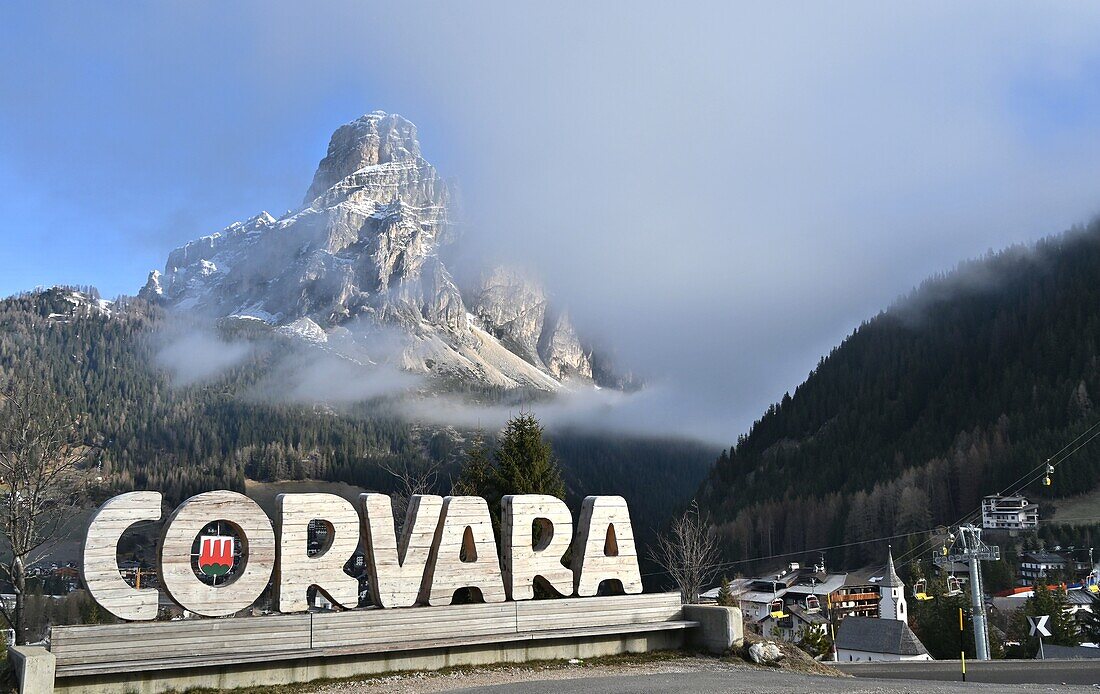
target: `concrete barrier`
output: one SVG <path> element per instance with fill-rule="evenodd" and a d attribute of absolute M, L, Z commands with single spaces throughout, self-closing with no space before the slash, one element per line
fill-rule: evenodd
<path fill-rule="evenodd" d="M 742 613 L 739 608 L 713 605 L 683 605 L 683 619 L 699 623 L 699 627 L 691 630 L 689 634 L 689 644 L 715 654 L 723 654 L 743 645 L 744 639 Z"/>
<path fill-rule="evenodd" d="M 245 687 L 271 687 L 323 679 L 338 679 L 410 671 L 429 671 L 452 667 L 471 667 L 502 663 L 518 663 L 547 660 L 586 659 L 620 654 L 679 649 L 685 645 L 685 630 L 668 630 L 654 632 L 585 637 L 547 637 L 532 640 L 409 651 L 304 657 L 298 659 L 174 670 L 153 670 L 59 678 L 51 691 L 62 694 L 158 694 L 195 688 L 231 689 Z"/>
<path fill-rule="evenodd" d="M 19 688 L 20 694 L 49 694 L 54 691 L 55 663 L 55 656 L 43 647 L 39 646 L 13 646 L 8 649 L 8 657 L 16 677 Z"/>
<path fill-rule="evenodd" d="M 202 687 L 228 689 L 246 686 L 273 686 L 329 678 L 344 678 L 407 670 L 432 670 L 448 667 L 592 657 L 680 648 L 687 643 L 689 633 L 699 629 L 699 623 L 684 617 L 678 593 L 667 593 L 396 609 L 367 608 L 348 611 L 182 621 L 55 627 L 52 632 L 50 680 L 53 686 L 40 691 L 151 694 Z M 707 617 L 713 632 L 705 641 L 715 648 L 729 640 L 729 614 L 722 608 Z M 39 694 L 39 690 L 24 689 L 24 694 Z"/>

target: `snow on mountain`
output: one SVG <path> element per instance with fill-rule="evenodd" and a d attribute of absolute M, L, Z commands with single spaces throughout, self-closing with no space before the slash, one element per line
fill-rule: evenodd
<path fill-rule="evenodd" d="M 376 111 L 336 129 L 301 207 L 277 219 L 265 212 L 179 247 L 170 254 L 163 273 L 153 272 L 141 293 L 144 298 L 219 319 L 261 322 L 288 336 L 316 344 L 358 342 L 355 351 L 368 350 L 372 361 L 389 362 L 416 373 L 507 388 L 559 389 L 566 377 L 592 378 L 592 362 L 565 313 L 554 308 L 544 290 L 521 273 L 501 267 L 488 272 L 464 297 L 439 252 L 456 238 L 449 216 L 453 193 L 433 166 L 422 157 L 415 125 L 400 116 Z M 394 329 L 401 337 L 396 347 L 390 341 L 384 350 L 369 336 Z"/>

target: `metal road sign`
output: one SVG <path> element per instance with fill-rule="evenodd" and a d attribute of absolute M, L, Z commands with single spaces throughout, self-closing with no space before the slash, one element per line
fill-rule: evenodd
<path fill-rule="evenodd" d="M 1049 619 L 1049 615 L 1040 615 L 1042 616 L 1027 617 L 1030 627 L 1029 636 L 1043 636 L 1050 637 L 1051 633 L 1046 625 Z"/>

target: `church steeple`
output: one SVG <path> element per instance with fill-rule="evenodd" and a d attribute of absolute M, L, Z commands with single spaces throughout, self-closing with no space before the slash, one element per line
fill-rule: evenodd
<path fill-rule="evenodd" d="M 904 585 L 897 575 L 892 555 L 892 548 L 888 548 L 888 557 L 885 574 L 879 585 L 880 603 L 880 619 L 895 619 L 901 621 L 907 621 L 907 606 L 904 595 Z"/>
<path fill-rule="evenodd" d="M 896 573 L 892 553 L 892 549 L 888 548 L 888 559 L 886 569 L 886 574 L 881 584 L 883 586 L 887 586 L 891 587 L 904 585 Z"/>

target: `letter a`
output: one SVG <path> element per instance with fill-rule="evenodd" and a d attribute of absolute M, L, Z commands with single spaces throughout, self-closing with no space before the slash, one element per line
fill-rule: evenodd
<path fill-rule="evenodd" d="M 577 596 L 589 597 L 597 594 L 600 583 L 606 580 L 618 580 L 627 594 L 642 593 L 642 586 L 629 512 L 625 499 L 619 496 L 588 496 L 583 501 L 573 555 L 573 562 Z"/>
<path fill-rule="evenodd" d="M 486 500 L 471 496 L 449 496 L 444 499 L 443 518 L 437 531 L 425 583 L 425 596 L 429 605 L 451 605 L 456 590 L 464 588 L 478 589 L 485 603 L 503 602 L 506 598 L 491 520 Z"/>

